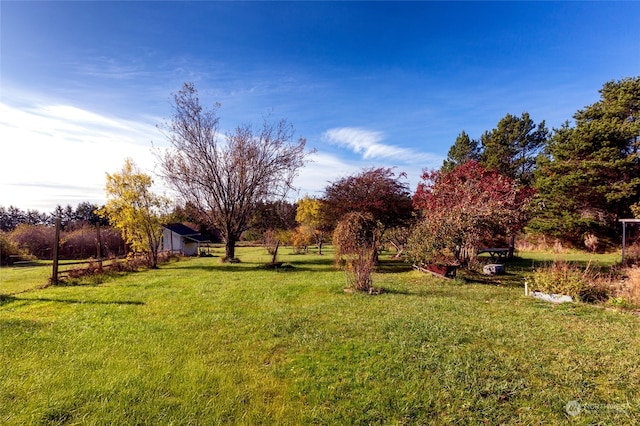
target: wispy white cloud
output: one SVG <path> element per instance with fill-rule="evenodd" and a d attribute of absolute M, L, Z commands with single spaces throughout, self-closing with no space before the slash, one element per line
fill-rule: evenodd
<path fill-rule="evenodd" d="M 120 169 L 126 157 L 131 157 L 142 169 L 151 173 L 154 167 L 154 158 L 151 152 L 151 140 L 163 140 L 153 123 L 137 122 L 103 115 L 74 106 L 57 104 L 51 105 L 32 104 L 18 108 L 5 103 L 0 103 L 0 137 L 3 154 L 0 164 L 0 205 L 15 205 L 21 208 L 36 208 L 47 211 L 59 204 L 76 204 L 81 201 L 104 202 L 104 191 L 105 173 L 111 173 Z"/>
<path fill-rule="evenodd" d="M 325 188 L 331 183 L 348 176 L 358 173 L 367 168 L 376 167 L 392 168 L 397 175 L 404 174 L 411 191 L 415 190 L 424 170 L 438 168 L 442 163 L 443 158 L 434 156 L 433 160 L 421 163 L 407 164 L 401 164 L 391 161 L 378 161 L 374 163 L 370 161 L 359 159 L 349 159 L 344 156 L 338 156 L 321 149 L 311 157 L 312 161 L 303 168 L 295 182 L 299 190 L 297 194 L 290 194 L 290 198 L 295 199 L 300 198 L 306 194 L 312 196 L 322 196 Z"/>
<path fill-rule="evenodd" d="M 0 160 L 0 205 L 15 205 L 24 209 L 33 208 L 50 212 L 58 203 L 76 205 L 83 200 L 99 204 L 105 201 L 104 189 L 105 173 L 111 173 L 120 169 L 126 157 L 130 157 L 146 172 L 153 174 L 155 159 L 151 151 L 152 139 L 160 148 L 165 145 L 165 139 L 155 126 L 159 119 L 152 116 L 141 116 L 136 120 L 107 115 L 69 104 L 46 102 L 30 102 L 22 100 L 19 107 L 7 102 L 0 103 L 0 138 L 3 154 Z M 369 167 L 397 167 L 397 172 L 406 172 L 411 187 L 415 187 L 423 167 L 437 167 L 442 161 L 441 157 L 383 144 L 383 133 L 354 128 L 343 128 L 326 131 L 321 139 L 360 154 L 360 158 L 333 153 L 321 148 L 311 158 L 311 162 L 301 170 L 295 184 L 300 190 L 289 195 L 292 200 L 307 194 L 319 197 L 328 184 Z M 156 191 L 165 191 L 160 178 L 156 178 Z"/>
<path fill-rule="evenodd" d="M 397 175 L 401 173 L 405 174 L 409 188 L 414 191 L 425 169 L 438 169 L 445 158 L 440 155 L 422 152 L 416 150 L 383 143 L 386 135 L 382 132 L 353 127 L 331 128 L 322 134 L 322 140 L 331 144 L 348 149 L 361 156 L 351 160 L 342 155 L 338 157 L 331 154 L 323 153 L 320 161 L 305 168 L 302 176 L 307 176 L 307 168 L 314 173 L 316 181 L 322 179 L 325 187 L 328 183 L 371 167 L 379 167 L 392 168 Z"/>
<path fill-rule="evenodd" d="M 349 149 L 355 153 L 361 155 L 363 160 L 394 160 L 406 164 L 429 163 L 441 161 L 441 157 L 434 154 L 424 153 L 411 149 L 382 143 L 385 137 L 384 133 L 360 128 L 350 127 L 328 129 L 323 135 L 323 139 L 328 142 L 337 146 Z"/>
<path fill-rule="evenodd" d="M 290 198 L 294 199 L 303 197 L 305 194 L 311 196 L 321 196 L 324 188 L 332 182 L 341 178 L 357 172 L 363 165 L 358 162 L 350 162 L 344 159 L 322 151 L 318 151 L 310 157 L 311 162 L 306 165 L 300 172 L 294 184 L 298 189 L 298 194 L 290 194 Z"/>

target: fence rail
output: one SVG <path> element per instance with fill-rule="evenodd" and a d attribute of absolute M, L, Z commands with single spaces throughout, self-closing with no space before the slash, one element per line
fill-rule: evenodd
<path fill-rule="evenodd" d="M 110 257 L 106 258 L 94 259 L 90 259 L 78 261 L 60 263 L 57 272 L 56 283 L 62 278 L 68 278 L 70 272 L 77 270 L 79 268 L 67 268 L 67 266 L 87 265 L 87 268 L 93 265 L 98 264 L 98 270 L 103 270 L 111 268 L 115 266 L 118 261 L 130 258 L 132 256 L 128 256 Z M 141 254 L 137 254 L 132 257 L 136 258 L 143 257 L 145 256 Z M 52 273 L 52 279 L 53 277 L 53 271 Z"/>

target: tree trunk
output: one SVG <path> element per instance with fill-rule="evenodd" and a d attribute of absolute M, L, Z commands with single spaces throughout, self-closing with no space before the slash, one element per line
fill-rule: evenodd
<path fill-rule="evenodd" d="M 278 249 L 280 244 L 280 240 L 277 240 L 276 246 L 274 251 L 271 264 L 275 264 L 276 262 Z"/>
<path fill-rule="evenodd" d="M 509 245 L 508 259 L 513 259 L 515 248 L 515 235 L 511 235 Z"/>
<path fill-rule="evenodd" d="M 225 261 L 231 261 L 235 259 L 235 246 L 236 242 L 235 239 L 227 238 L 225 244 Z"/>
<path fill-rule="evenodd" d="M 151 256 L 151 268 L 153 269 L 157 269 L 158 267 L 158 248 L 156 247 L 154 247 L 151 252 L 150 254 Z"/>

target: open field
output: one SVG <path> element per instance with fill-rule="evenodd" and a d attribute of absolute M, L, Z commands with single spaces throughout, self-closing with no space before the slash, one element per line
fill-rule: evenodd
<path fill-rule="evenodd" d="M 386 424 L 537 424 L 569 421 L 573 424 L 633 424 L 640 415 L 639 316 L 581 304 L 553 305 L 523 297 L 522 282 L 533 261 L 549 261 L 555 256 L 521 254 L 524 259 L 508 267 L 511 274 L 496 279 L 470 275 L 448 282 L 411 270 L 407 265 L 384 257 L 373 283 L 386 291 L 378 297 L 343 293 L 344 273 L 332 269 L 332 256 L 289 255 L 285 248 L 280 259 L 294 267 L 276 272 L 259 268 L 271 259 L 262 248 L 239 248 L 242 264 L 222 265 L 216 256 L 169 263 L 160 269 L 11 295 L 18 290 L 46 283 L 50 268 L 0 269 L 0 424 Z M 570 401 L 578 401 L 582 409 L 577 416 L 569 416 L 565 408 Z M 604 265 L 616 259 L 602 258 Z"/>

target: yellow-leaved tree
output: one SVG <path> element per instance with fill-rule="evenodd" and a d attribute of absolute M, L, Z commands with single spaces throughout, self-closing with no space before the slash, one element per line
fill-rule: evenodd
<path fill-rule="evenodd" d="M 323 228 L 322 213 L 321 204 L 322 206 L 322 201 L 316 198 L 305 196 L 303 199 L 298 201 L 296 213 L 296 220 L 301 226 L 295 231 L 300 240 L 306 240 L 307 235 L 312 234 L 318 249 L 318 254 L 322 255 L 322 247 L 325 237 Z"/>
<path fill-rule="evenodd" d="M 169 214 L 171 201 L 166 197 L 151 192 L 153 181 L 150 176 L 140 171 L 132 159 L 127 158 L 123 167 L 119 172 L 112 174 L 107 174 L 105 190 L 107 197 L 107 203 L 100 212 L 101 216 L 108 217 L 113 227 L 120 230 L 124 239 L 135 253 L 142 253 L 146 255 L 149 267 L 156 268 L 158 261 L 158 253 L 162 240 L 162 222 Z"/>

